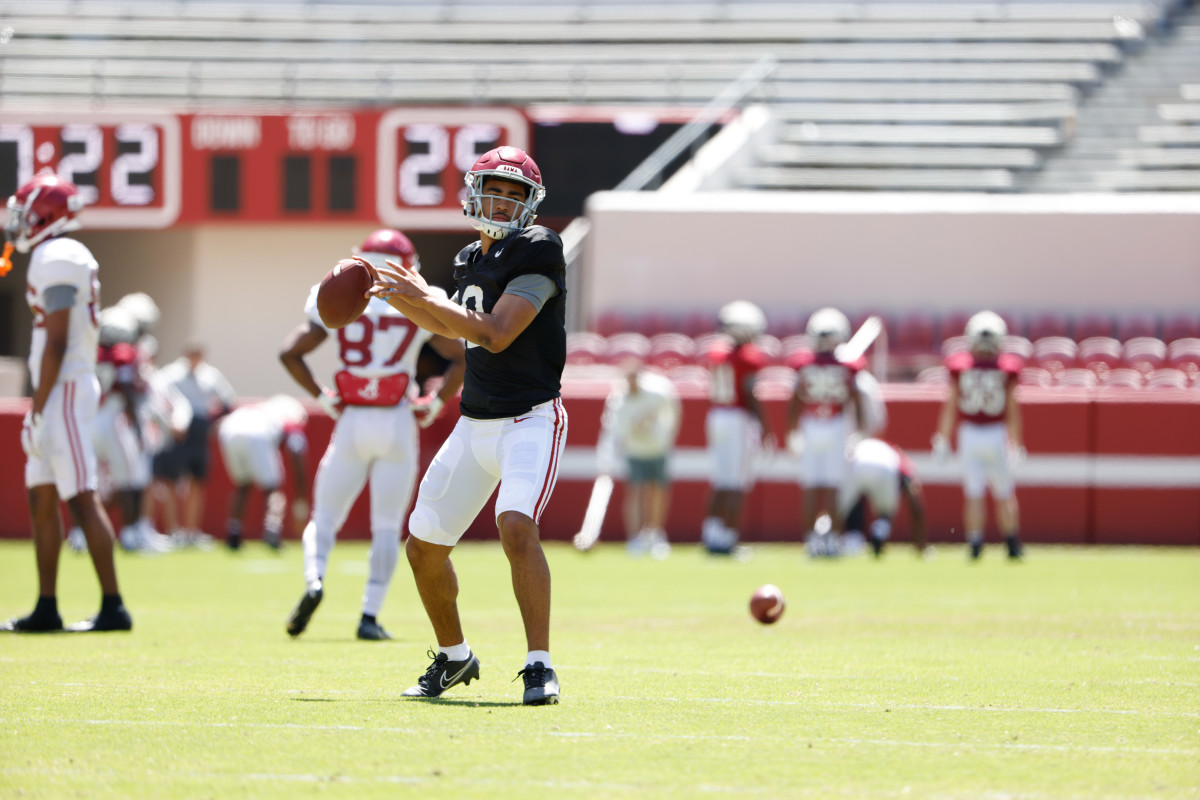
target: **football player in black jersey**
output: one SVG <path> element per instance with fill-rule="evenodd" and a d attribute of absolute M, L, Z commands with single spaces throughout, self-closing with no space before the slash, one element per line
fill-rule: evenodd
<path fill-rule="evenodd" d="M 538 165 L 522 150 L 506 145 L 482 155 L 465 177 L 469 192 L 463 209 L 481 236 L 456 256 L 454 266 L 455 294 L 449 299 L 432 292 L 420 274 L 393 262 L 379 271 L 372 293 L 385 298 L 412 321 L 439 335 L 466 340 L 466 373 L 457 425 L 434 459 L 422 481 L 410 519 L 406 553 L 439 646 L 431 665 L 405 697 L 436 697 L 452 686 L 479 678 L 480 662 L 465 641 L 456 602 L 459 584 L 449 554 L 499 485 L 495 508 L 500 540 L 510 564 L 514 592 L 522 615 L 529 652 L 519 675 L 523 677 L 525 705 L 557 704 L 560 689 L 549 655 L 550 571 L 540 544 L 538 521 L 551 496 L 567 434 L 567 418 L 559 393 L 566 352 L 564 252 L 560 236 L 545 227 L 530 225 L 545 194 Z"/>

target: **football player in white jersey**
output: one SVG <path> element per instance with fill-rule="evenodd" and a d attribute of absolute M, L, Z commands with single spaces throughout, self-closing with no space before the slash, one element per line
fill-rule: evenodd
<path fill-rule="evenodd" d="M 25 470 L 39 579 L 39 597 L 33 613 L 6 623 L 5 628 L 17 632 L 43 632 L 63 630 L 56 594 L 59 555 L 64 537 L 57 507 L 62 499 L 83 531 L 102 591 L 101 609 L 95 617 L 72 626 L 72 630 L 93 631 L 131 630 L 133 623 L 120 595 L 113 556 L 114 536 L 112 525 L 97 495 L 97 464 L 89 433 L 101 393 L 96 375 L 99 291 L 98 264 L 84 244 L 63 235 L 79 227 L 78 214 L 84 204 L 77 187 L 46 170 L 22 185 L 9 200 L 5 236 L 21 253 L 30 252 L 26 297 L 34 318 L 29 367 L 35 394 L 23 424 L 22 445 L 28 457 Z"/>
<path fill-rule="evenodd" d="M 418 467 L 417 424 L 425 428 L 437 418 L 445 402 L 454 398 L 462 384 L 465 371 L 465 353 L 462 341 L 439 336 L 417 326 L 381 298 L 372 298 L 361 318 L 342 328 L 330 330 L 322 323 L 316 307 L 317 286 L 312 287 L 305 309 L 306 319 L 282 343 L 280 359 L 293 378 L 316 399 L 336 422 L 334 434 L 316 472 L 312 515 L 303 533 L 306 591 L 287 622 L 287 631 L 292 637 L 302 634 L 323 596 L 323 582 L 333 544 L 354 503 L 369 479 L 371 542 L 368 579 L 362 599 L 362 614 L 356 637 L 365 640 L 391 639 L 377 619 L 396 567 L 403 521 L 411 499 Z M 357 253 L 377 267 L 390 259 L 419 270 L 419 260 L 411 241 L 397 230 L 381 229 L 369 234 Z M 415 399 L 417 360 L 425 343 L 450 362 L 438 393 Z M 338 370 L 334 377 L 335 390 L 320 385 L 303 358 L 332 335 L 338 340 Z"/>
<path fill-rule="evenodd" d="M 300 401 L 285 395 L 277 395 L 263 401 L 241 406 L 220 420 L 218 432 L 218 441 L 223 462 L 233 487 L 226 524 L 226 544 L 232 550 L 238 550 L 242 543 L 242 519 L 251 488 L 259 488 L 265 496 L 265 512 L 262 536 L 263 542 L 276 551 L 281 546 L 287 495 L 282 488 L 285 472 L 280 453 L 281 448 L 287 452 L 290 460 L 294 495 L 293 516 L 300 520 L 307 517 L 307 484 L 303 457 L 307 450 L 306 426 L 308 415 Z"/>

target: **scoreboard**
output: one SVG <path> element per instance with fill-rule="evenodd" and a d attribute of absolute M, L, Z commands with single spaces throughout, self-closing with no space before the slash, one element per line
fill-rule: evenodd
<path fill-rule="evenodd" d="M 25 115 L 6 111 L 0 119 L 0 196 L 6 198 L 39 171 L 47 167 L 78 186 L 87 205 L 88 226 L 100 228 L 159 228 L 171 225 L 180 217 L 182 194 L 182 171 L 181 126 L 179 118 L 168 114 L 87 112 L 78 114 L 60 113 L 33 113 Z"/>
<path fill-rule="evenodd" d="M 88 228 L 148 229 L 218 221 L 259 222 L 364 221 L 415 230 L 454 230 L 469 227 L 461 209 L 464 175 L 480 154 L 504 143 L 527 149 L 530 141 L 529 121 L 520 110 L 502 107 L 405 107 L 390 109 L 248 113 L 241 112 L 184 114 L 104 111 L 45 112 L 6 110 L 0 118 L 0 197 L 5 197 L 46 166 L 78 185 L 88 205 L 83 215 Z"/>

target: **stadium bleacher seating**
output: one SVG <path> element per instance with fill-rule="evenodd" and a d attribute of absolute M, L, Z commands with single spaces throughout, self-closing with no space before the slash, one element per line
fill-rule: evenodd
<path fill-rule="evenodd" d="M 1179 339 L 1192 338 L 1200 338 L 1200 314 L 1189 313 L 1187 314 L 1173 314 L 1166 317 L 1162 322 L 1162 339 L 1169 343 Z"/>
<path fill-rule="evenodd" d="M 1030 317 L 1026 331 L 1026 335 L 1035 342 L 1046 337 L 1068 337 L 1070 330 L 1070 321 L 1068 315 L 1061 312 L 1043 311 L 1034 314 Z"/>
<path fill-rule="evenodd" d="M 3 0 L 0 8 L 17 33 L 6 46 L 0 72 L 5 101 L 80 101 L 96 107 L 154 102 L 197 108 L 245 105 L 286 107 L 357 104 L 614 104 L 700 108 L 767 52 L 777 60 L 772 76 L 750 98 L 776 108 L 783 131 L 738 179 L 748 188 L 1019 191 L 1073 135 L 1079 103 L 1171 24 L 1187 0 L 1077 0 L 994 4 L 871 0 L 862 3 L 794 2 L 519 1 L 505 5 L 506 18 L 521 22 L 480 25 L 480 10 L 494 8 L 479 1 L 277 0 L 246 5 L 220 0 L 178 0 L 172 3 L 54 0 Z M 1161 102 L 1163 121 L 1177 137 L 1195 115 L 1196 102 L 1186 84 L 1177 102 Z M 1188 170 L 1174 170 L 1172 181 L 1186 181 Z M 1160 169 L 1140 169 L 1135 174 L 1166 174 Z"/>
<path fill-rule="evenodd" d="M 1067 387 L 1094 388 L 1100 383 L 1096 373 L 1091 369 L 1079 367 L 1065 369 L 1056 376 L 1055 385 Z"/>
<path fill-rule="evenodd" d="M 1019 385 L 1044 387 L 1054 386 L 1054 375 L 1048 370 L 1037 367 L 1025 367 L 1020 372 L 1018 378 Z"/>
<path fill-rule="evenodd" d="M 1120 341 L 1114 338 L 1105 336 L 1092 336 L 1080 342 L 1078 352 L 1078 361 L 1083 367 L 1098 372 L 1105 372 L 1122 366 L 1123 352 Z"/>
<path fill-rule="evenodd" d="M 1123 362 L 1126 366 L 1136 370 L 1143 374 L 1148 374 L 1165 365 L 1167 354 L 1167 344 L 1156 337 L 1146 336 L 1131 338 L 1123 343 Z"/>
<path fill-rule="evenodd" d="M 1195 378 L 1189 379 L 1188 374 L 1183 370 L 1172 368 L 1163 368 L 1150 373 L 1146 379 L 1146 388 L 1181 389 L 1187 389 L 1190 383 L 1195 386 Z"/>
<path fill-rule="evenodd" d="M 1134 338 L 1143 337 L 1158 337 L 1160 324 L 1158 315 L 1152 313 L 1138 312 L 1131 312 L 1118 316 L 1116 323 L 1115 337 L 1124 342 Z"/>
<path fill-rule="evenodd" d="M 1099 385 L 1116 388 L 1142 389 L 1145 383 L 1145 379 L 1142 373 L 1136 370 L 1127 368 L 1116 368 L 1099 375 Z"/>
<path fill-rule="evenodd" d="M 1031 357 L 1033 363 L 1053 374 L 1077 366 L 1078 352 L 1078 345 L 1074 340 L 1064 336 L 1048 336 L 1037 339 L 1033 344 L 1033 353 Z"/>
<path fill-rule="evenodd" d="M 1095 337 L 1112 337 L 1114 333 L 1114 322 L 1111 314 L 1097 313 L 1085 313 L 1075 317 L 1072 324 L 1072 336 L 1076 341 L 1081 343 L 1087 339 Z"/>

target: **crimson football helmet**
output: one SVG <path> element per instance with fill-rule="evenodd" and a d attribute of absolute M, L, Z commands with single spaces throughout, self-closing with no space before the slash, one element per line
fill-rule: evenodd
<path fill-rule="evenodd" d="M 463 203 L 464 214 L 470 218 L 474 227 L 493 239 L 501 239 L 528 226 L 536 216 L 537 209 L 545 196 L 540 170 L 531 157 L 521 149 L 510 146 L 503 146 L 489 151 L 481 156 L 465 176 L 468 194 Z M 517 203 L 517 210 L 514 218 L 508 221 L 491 219 L 490 203 L 485 207 L 485 196 L 482 192 L 483 183 L 489 176 L 522 185 L 527 189 L 524 203 Z"/>
<path fill-rule="evenodd" d="M 384 228 L 373 231 L 354 252 L 377 268 L 383 267 L 387 260 L 402 263 L 405 267 L 420 272 L 420 262 L 414 246 L 407 236 L 395 229 Z"/>
<path fill-rule="evenodd" d="M 25 253 L 44 240 L 80 228 L 80 223 L 77 216 L 84 206 L 83 198 L 75 184 L 58 177 L 54 172 L 47 168 L 22 185 L 8 200 L 8 219 L 5 231 L 6 239 L 14 244 L 18 251 Z"/>

